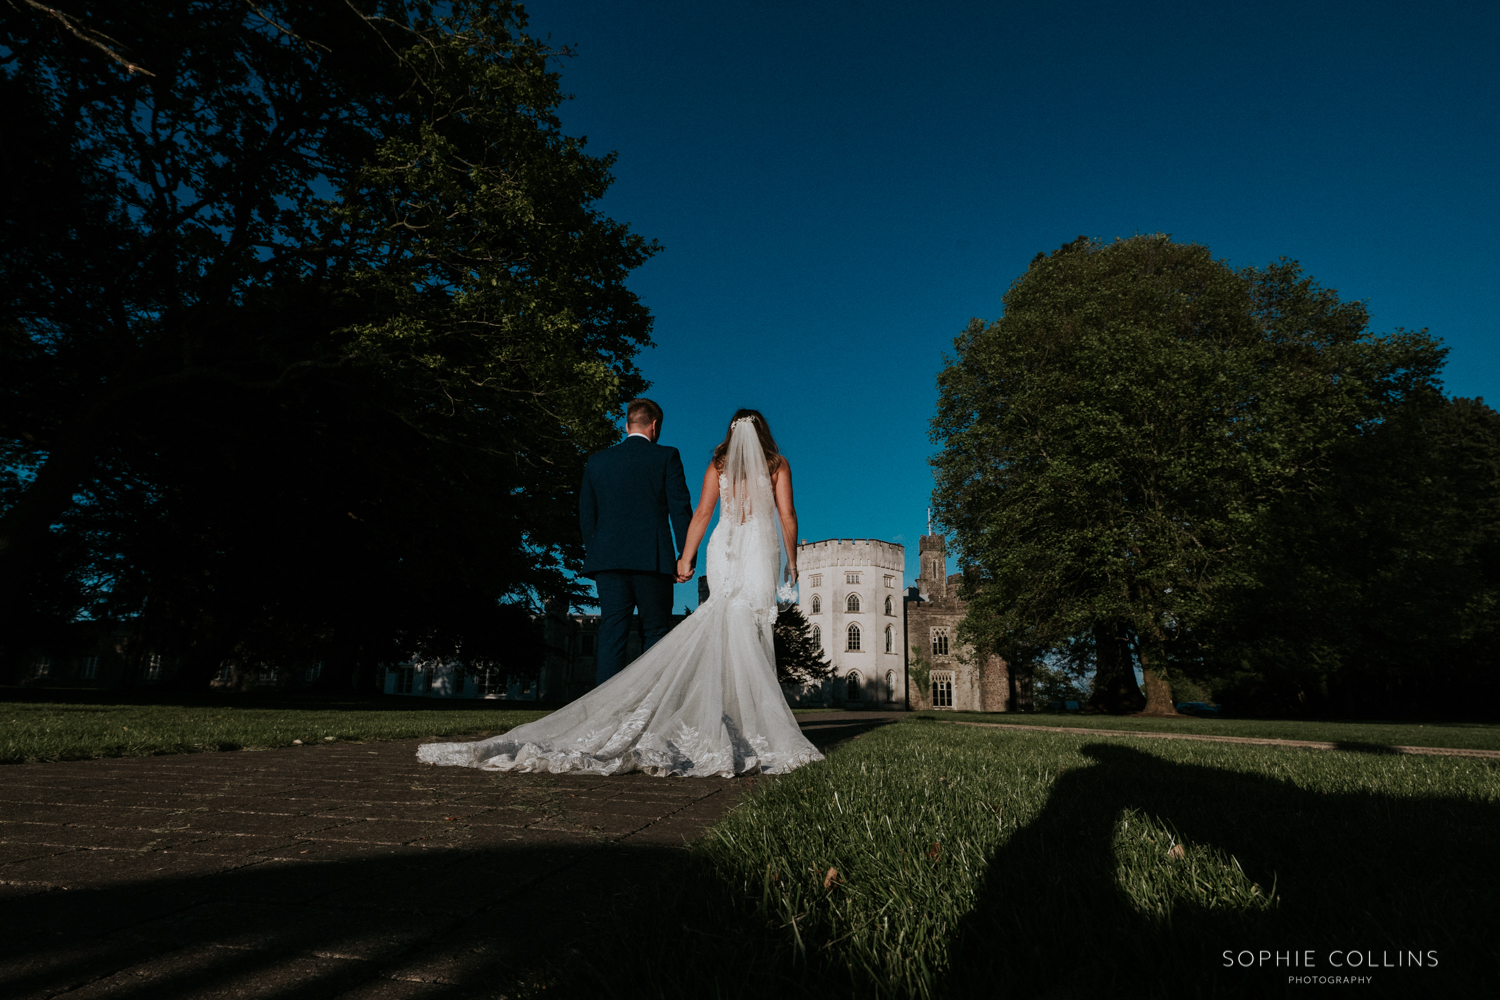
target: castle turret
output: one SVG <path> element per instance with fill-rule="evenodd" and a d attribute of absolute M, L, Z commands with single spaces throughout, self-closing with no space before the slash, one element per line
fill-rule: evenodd
<path fill-rule="evenodd" d="M 943 600 L 947 595 L 946 543 L 942 535 L 931 534 L 921 536 L 919 540 L 920 572 L 917 582 L 918 591 L 926 600 Z"/>

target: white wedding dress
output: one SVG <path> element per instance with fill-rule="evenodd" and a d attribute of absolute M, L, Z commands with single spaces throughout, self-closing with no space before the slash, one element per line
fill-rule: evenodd
<path fill-rule="evenodd" d="M 721 475 L 719 521 L 706 546 L 706 564 L 711 596 L 665 637 L 613 678 L 547 717 L 478 743 L 425 743 L 417 752 L 423 762 L 525 772 L 586 772 L 608 775 L 639 771 L 658 776 L 731 776 L 749 773 L 781 774 L 824 757 L 802 734 L 777 682 L 772 635 L 782 551 L 780 526 L 765 460 L 752 421 L 742 418 L 733 428 Z"/>

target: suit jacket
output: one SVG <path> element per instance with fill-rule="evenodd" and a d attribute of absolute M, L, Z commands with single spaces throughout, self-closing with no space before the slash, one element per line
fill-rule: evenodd
<path fill-rule="evenodd" d="M 589 577 L 600 571 L 621 570 L 674 574 L 678 554 L 685 545 L 692 506 L 678 449 L 657 445 L 642 437 L 627 437 L 623 442 L 589 457 L 580 491 L 580 518 L 586 553 L 582 574 Z"/>

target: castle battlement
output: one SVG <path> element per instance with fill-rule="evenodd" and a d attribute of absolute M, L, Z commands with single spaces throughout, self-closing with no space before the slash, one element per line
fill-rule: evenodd
<path fill-rule="evenodd" d="M 944 536 L 935 534 L 921 536 L 919 540 L 919 552 L 932 551 L 946 551 L 946 544 Z"/>
<path fill-rule="evenodd" d="M 815 542 L 805 542 L 798 545 L 798 563 L 799 575 L 818 568 L 841 566 L 863 566 L 900 573 L 904 571 L 904 546 L 875 539 L 829 539 Z"/>

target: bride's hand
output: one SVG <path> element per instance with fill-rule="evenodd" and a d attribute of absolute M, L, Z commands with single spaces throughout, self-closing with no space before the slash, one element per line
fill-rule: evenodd
<path fill-rule="evenodd" d="M 795 564 L 789 564 L 786 572 L 788 585 L 793 585 L 797 583 L 798 577 L 798 571 Z"/>
<path fill-rule="evenodd" d="M 676 583 L 685 583 L 693 579 L 694 573 L 694 568 L 690 559 L 684 557 L 678 560 L 676 568 Z"/>

